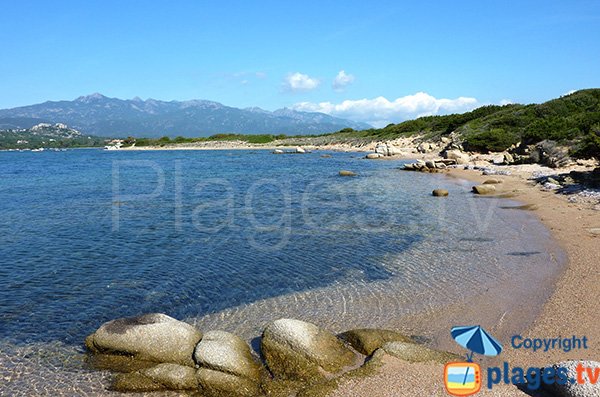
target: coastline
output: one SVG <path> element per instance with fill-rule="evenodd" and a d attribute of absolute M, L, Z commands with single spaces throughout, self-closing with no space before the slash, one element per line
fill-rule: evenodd
<path fill-rule="evenodd" d="M 528 180 L 532 173 L 526 167 L 514 166 L 512 175 L 493 177 L 504 182 L 498 185 L 498 195 L 510 195 L 511 199 L 529 206 L 534 214 L 548 229 L 554 239 L 567 256 L 567 262 L 539 313 L 521 334 L 523 338 L 587 337 L 589 341 L 588 349 L 566 352 L 557 349 L 534 353 L 529 350 L 512 348 L 509 341 L 503 341 L 505 349 L 499 358 L 482 360 L 482 366 L 507 362 L 512 366 L 531 367 L 543 367 L 566 360 L 596 360 L 600 353 L 600 330 L 597 326 L 597 298 L 600 294 L 600 274 L 596 268 L 600 260 L 600 235 L 592 233 L 590 229 L 600 228 L 600 212 L 589 205 L 569 202 L 567 198 L 551 191 L 542 190 L 539 186 Z M 366 395 L 380 396 L 445 395 L 442 377 L 443 368 L 442 364 L 409 364 L 387 354 L 376 374 L 363 378 L 346 379 L 340 382 L 336 390 L 326 396 L 333 397 L 356 397 Z M 479 184 L 490 178 L 479 171 L 455 168 L 448 171 L 447 176 Z M 484 386 L 479 394 L 493 396 L 525 396 L 530 395 L 513 386 L 501 384 L 488 391 Z"/>

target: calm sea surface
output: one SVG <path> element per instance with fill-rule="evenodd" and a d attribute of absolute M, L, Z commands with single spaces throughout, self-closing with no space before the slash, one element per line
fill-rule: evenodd
<path fill-rule="evenodd" d="M 441 176 L 398 171 L 401 161 L 364 161 L 361 154 L 331 153 L 332 158 L 323 158 L 320 152 L 302 155 L 274 155 L 266 151 L 170 151 L 112 152 L 93 150 L 76 150 L 65 152 L 18 153 L 0 151 L 0 352 L 0 372 L 14 373 L 20 355 L 46 349 L 80 353 L 83 338 L 108 319 L 158 311 L 194 323 L 203 329 L 219 327 L 253 338 L 267 320 L 283 317 L 303 318 L 335 330 L 359 326 L 398 326 L 402 316 L 462 304 L 472 307 L 474 297 L 489 293 L 510 305 L 508 288 L 526 294 L 553 277 L 559 269 L 559 255 L 547 231 L 531 213 L 506 208 L 517 204 L 512 201 L 473 197 L 469 184 Z M 449 198 L 431 198 L 431 189 L 440 187 L 450 190 Z M 341 168 L 357 172 L 357 177 L 338 177 Z M 75 364 L 66 365 L 77 379 L 85 383 Z"/>

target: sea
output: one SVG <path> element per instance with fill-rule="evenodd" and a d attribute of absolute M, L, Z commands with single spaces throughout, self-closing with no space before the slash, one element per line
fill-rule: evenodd
<path fill-rule="evenodd" d="M 535 213 L 518 209 L 519 203 L 510 199 L 478 197 L 470 192 L 472 183 L 444 175 L 401 171 L 404 160 L 366 160 L 361 153 L 324 152 L 276 155 L 267 150 L 113 151 L 81 149 L 62 152 L 0 152 L 0 379 L 0 395 L 108 395 L 109 374 L 88 366 L 82 340 L 103 323 L 115 318 L 158 312 L 192 323 L 203 331 L 222 329 L 240 334 L 256 349 L 262 328 L 276 318 L 299 318 L 335 332 L 362 327 L 392 328 L 420 336 L 434 346 L 446 346 L 450 325 L 480 324 L 502 336 L 524 327 L 533 318 L 564 265 L 565 256 Z M 449 197 L 439 198 L 430 194 L 435 187 L 449 190 Z M 355 171 L 356 176 L 340 177 L 339 170 Z"/>

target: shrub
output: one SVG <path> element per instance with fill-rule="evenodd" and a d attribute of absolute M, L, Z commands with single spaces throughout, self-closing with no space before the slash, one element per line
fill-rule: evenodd
<path fill-rule="evenodd" d="M 518 135 L 504 130 L 505 129 L 497 128 L 469 136 L 465 141 L 464 145 L 466 149 L 470 151 L 491 152 L 498 152 L 506 150 L 511 146 L 519 142 L 520 139 Z"/>

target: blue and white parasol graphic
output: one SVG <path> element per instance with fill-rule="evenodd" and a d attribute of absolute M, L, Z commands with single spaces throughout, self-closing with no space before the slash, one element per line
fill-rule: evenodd
<path fill-rule="evenodd" d="M 470 350 L 471 354 L 467 356 L 467 361 L 472 361 L 472 357 L 474 353 L 490 356 L 497 356 L 502 350 L 501 344 L 496 340 L 480 326 L 459 326 L 451 328 L 451 334 L 452 336 L 458 344 Z"/>

